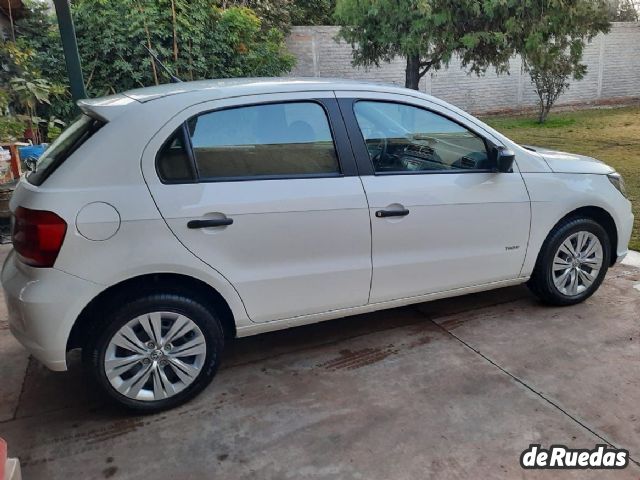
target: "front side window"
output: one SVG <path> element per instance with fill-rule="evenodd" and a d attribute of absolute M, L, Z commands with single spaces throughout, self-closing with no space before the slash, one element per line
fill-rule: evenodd
<path fill-rule="evenodd" d="M 312 102 L 270 104 L 233 108 L 206 113 L 190 119 L 187 123 L 198 173 L 201 179 L 215 179 L 269 176 L 326 175 L 340 174 L 340 170 L 333 140 L 326 113 L 319 104 Z"/>
<path fill-rule="evenodd" d="M 459 124 L 433 112 L 409 105 L 386 102 L 366 101 L 358 101 L 354 106 L 354 111 L 376 173 L 489 170 L 492 166 L 485 142 L 482 138 Z"/>

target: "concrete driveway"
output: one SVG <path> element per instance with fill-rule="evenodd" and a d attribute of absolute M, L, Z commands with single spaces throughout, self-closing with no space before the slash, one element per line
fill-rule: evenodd
<path fill-rule="evenodd" d="M 10 455 L 21 458 L 24 479 L 129 478 L 304 479 L 308 478 L 385 479 L 470 478 L 640 478 L 640 290 L 640 269 L 623 264 L 611 270 L 600 292 L 583 304 L 567 308 L 548 308 L 537 303 L 524 288 L 512 288 L 333 321 L 237 341 L 229 350 L 217 379 L 197 399 L 179 409 L 152 416 L 132 416 L 105 405 L 82 376 L 76 358 L 69 373 L 50 373 L 29 357 L 7 332 L 6 312 L 0 310 L 0 435 L 8 441 Z M 523 471 L 519 465 L 520 454 L 531 443 L 564 444 L 577 448 L 592 448 L 600 442 L 629 450 L 632 461 L 623 471 Z"/>

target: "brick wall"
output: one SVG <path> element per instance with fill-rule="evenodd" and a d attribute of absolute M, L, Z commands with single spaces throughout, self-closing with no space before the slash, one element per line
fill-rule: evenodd
<path fill-rule="evenodd" d="M 583 60 L 588 67 L 587 75 L 581 80 L 572 82 L 570 88 L 560 98 L 556 105 L 592 103 L 623 100 L 640 97 L 640 23 L 635 22 L 613 23 L 610 34 L 597 36 L 585 48 Z M 466 73 L 455 59 L 445 68 L 423 78 L 419 90 L 443 99 L 471 112 L 483 112 L 526 108 L 536 106 L 537 98 L 527 73 L 522 71 L 522 63 L 520 57 L 514 57 L 510 63 L 510 75 L 497 75 L 491 70 L 481 77 Z M 339 27 L 327 26 L 311 27 L 293 27 L 287 42 L 289 50 L 297 57 L 297 64 L 289 75 L 298 76 L 352 78 L 404 85 L 404 60 L 399 58 L 372 69 L 355 68 L 351 64 L 351 45 L 335 40 Z"/>

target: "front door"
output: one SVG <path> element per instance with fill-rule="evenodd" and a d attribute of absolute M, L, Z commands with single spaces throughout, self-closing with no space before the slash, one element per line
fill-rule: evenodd
<path fill-rule="evenodd" d="M 522 178 L 518 171 L 497 174 L 492 164 L 492 142 L 464 124 L 464 119 L 451 112 L 447 115 L 429 108 L 429 102 L 402 96 L 392 101 L 364 94 L 365 98 L 340 100 L 341 109 L 349 126 L 349 133 L 362 170 L 369 169 L 362 179 L 369 202 L 372 231 L 373 278 L 370 299 L 372 303 L 456 289 L 516 278 L 519 274 L 527 247 L 530 221 L 529 198 Z M 346 92 L 338 96 L 350 97 Z"/>
<path fill-rule="evenodd" d="M 237 290 L 252 321 L 263 322 L 367 304 L 371 277 L 370 225 L 366 199 L 335 98 L 324 99 L 301 93 L 295 99 L 283 94 L 264 95 L 238 99 L 221 100 L 193 107 L 181 114 L 157 136 L 165 140 L 163 145 L 150 146 L 145 154 L 153 156 L 158 152 L 155 170 L 151 159 L 146 159 L 145 176 L 158 207 L 173 232 L 190 251 L 227 278 Z"/>

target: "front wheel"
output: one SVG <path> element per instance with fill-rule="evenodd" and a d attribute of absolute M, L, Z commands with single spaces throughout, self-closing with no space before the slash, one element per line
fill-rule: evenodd
<path fill-rule="evenodd" d="M 603 227 L 592 219 L 584 218 L 570 218 L 555 227 L 545 241 L 528 285 L 534 293 L 545 302 L 554 305 L 572 305 L 583 301 L 594 293 L 602 283 L 610 262 L 610 240 Z"/>
<path fill-rule="evenodd" d="M 206 387 L 216 373 L 223 346 L 223 330 L 214 312 L 203 302 L 179 294 L 165 293 L 144 295 L 125 304 L 105 316 L 97 327 L 85 353 L 85 361 L 102 390 L 120 405 L 139 411 L 152 412 L 174 407 L 187 401 Z"/>

